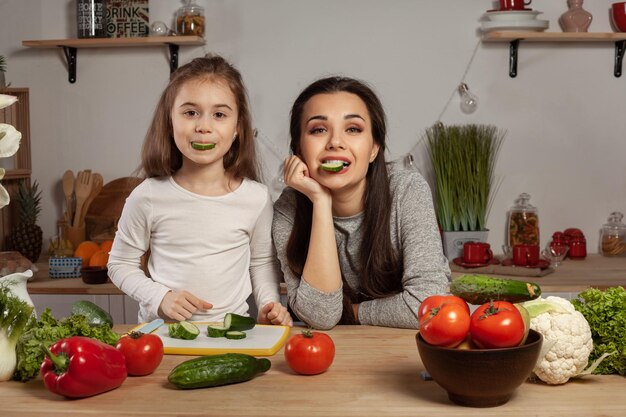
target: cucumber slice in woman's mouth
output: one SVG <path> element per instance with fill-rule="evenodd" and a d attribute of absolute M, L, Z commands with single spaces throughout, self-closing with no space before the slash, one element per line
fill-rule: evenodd
<path fill-rule="evenodd" d="M 198 150 L 209 150 L 214 148 L 215 147 L 215 143 L 205 143 L 191 142 L 193 143 L 191 145 L 193 149 Z"/>
<path fill-rule="evenodd" d="M 327 161 L 325 162 L 324 162 L 320 165 L 321 169 L 326 171 L 333 172 L 338 172 L 340 171 L 349 164 L 344 161 Z"/>

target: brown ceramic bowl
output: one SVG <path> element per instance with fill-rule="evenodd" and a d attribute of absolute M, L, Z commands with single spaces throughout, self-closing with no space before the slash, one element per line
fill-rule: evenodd
<path fill-rule="evenodd" d="M 107 267 L 81 267 L 81 276 L 84 283 L 91 284 L 105 284 L 108 280 L 108 271 Z"/>
<path fill-rule="evenodd" d="M 510 399 L 513 393 L 530 375 L 534 368 L 539 355 L 542 343 L 542 336 L 534 330 L 530 330 L 525 344 L 517 347 L 497 349 L 484 349 L 464 350 L 434 346 L 426 343 L 418 333 L 416 337 L 417 346 L 422 362 L 434 381 L 447 391 L 449 399 L 456 404 L 473 407 L 491 407 L 504 404 Z"/>

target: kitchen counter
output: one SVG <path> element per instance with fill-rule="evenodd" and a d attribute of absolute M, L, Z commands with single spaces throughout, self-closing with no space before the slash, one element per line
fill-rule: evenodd
<path fill-rule="evenodd" d="M 626 286 L 626 257 L 605 257 L 598 254 L 590 254 L 583 260 L 576 260 L 566 259 L 553 273 L 540 277 L 530 277 L 492 274 L 494 276 L 513 279 L 533 281 L 540 285 L 543 293 L 578 293 L 589 287 L 593 287 L 601 289 L 618 286 Z M 458 272 L 454 272 L 452 276 L 455 278 L 471 272 L 464 273 Z"/>
<path fill-rule="evenodd" d="M 448 400 L 446 392 L 433 381 L 423 381 L 419 375 L 423 368 L 415 344 L 415 331 L 363 326 L 339 326 L 329 332 L 336 345 L 336 355 L 334 363 L 326 373 L 314 376 L 295 375 L 286 365 L 282 350 L 271 358 L 272 369 L 248 382 L 220 387 L 190 390 L 178 390 L 167 383 L 167 375 L 174 366 L 191 357 L 167 355 L 155 373 L 144 377 L 129 377 L 120 388 L 97 396 L 78 400 L 66 400 L 47 391 L 40 379 L 25 383 L 11 381 L 0 383 L 0 401 L 3 416 L 122 416 L 202 415 L 221 416 L 428 416 L 464 417 L 471 416 L 545 416 L 614 417 L 626 415 L 626 403 L 619 400 L 626 389 L 626 378 L 619 376 L 591 376 L 559 386 L 527 382 L 520 386 L 510 401 L 499 407 L 479 409 L 456 406 Z M 114 329 L 120 333 L 128 330 L 132 326 L 122 325 Z"/>
<path fill-rule="evenodd" d="M 553 273 L 542 277 L 501 276 L 507 278 L 532 280 L 540 285 L 544 293 L 551 292 L 560 292 L 577 293 L 591 286 L 603 289 L 614 286 L 626 286 L 626 257 L 614 258 L 608 258 L 595 254 L 591 254 L 584 260 L 565 260 L 561 266 Z M 85 284 L 81 278 L 63 279 L 52 279 L 48 277 L 48 267 L 47 262 L 37 263 L 39 270 L 32 281 L 28 283 L 28 293 L 33 294 L 65 294 L 118 295 L 123 294 L 111 281 L 104 284 L 94 285 Z M 453 279 L 464 273 L 453 272 Z"/>

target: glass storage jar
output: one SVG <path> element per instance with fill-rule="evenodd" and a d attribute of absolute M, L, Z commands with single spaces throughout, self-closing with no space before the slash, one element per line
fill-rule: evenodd
<path fill-rule="evenodd" d="M 187 0 L 187 4 L 178 9 L 176 19 L 176 31 L 177 35 L 188 36 L 199 36 L 203 37 L 205 32 L 205 23 L 204 8 L 195 4 L 191 3 L 191 0 Z"/>
<path fill-rule="evenodd" d="M 530 195 L 526 193 L 521 193 L 509 211 L 507 228 L 508 234 L 508 240 L 507 244 L 511 248 L 515 245 L 521 244 L 540 245 L 539 224 L 538 211 L 534 206 L 529 203 Z"/>
<path fill-rule="evenodd" d="M 600 238 L 600 246 L 599 250 L 601 255 L 609 257 L 626 256 L 626 225 L 622 223 L 623 215 L 621 212 L 614 212 L 610 214 L 607 223 L 603 225 Z"/>

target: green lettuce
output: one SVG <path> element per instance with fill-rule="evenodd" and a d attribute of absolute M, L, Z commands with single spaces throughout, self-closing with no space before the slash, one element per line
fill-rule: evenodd
<path fill-rule="evenodd" d="M 576 310 L 583 314 L 591 328 L 594 347 L 589 359 L 590 363 L 606 353 L 611 354 L 595 369 L 594 374 L 615 374 L 626 375 L 626 290 L 622 287 L 612 287 L 603 291 L 593 288 L 588 289 L 580 293 L 572 302 Z"/>
<path fill-rule="evenodd" d="M 12 379 L 23 381 L 27 381 L 37 376 L 45 355 L 41 347 L 42 343 L 48 348 L 57 341 L 64 338 L 74 336 L 82 336 L 94 338 L 115 346 L 120 337 L 108 325 L 90 326 L 87 318 L 82 315 L 74 315 L 58 320 L 52 314 L 47 307 L 38 320 L 32 319 L 27 331 L 22 334 L 18 340 L 16 348 L 17 356 L 17 365 Z"/>

